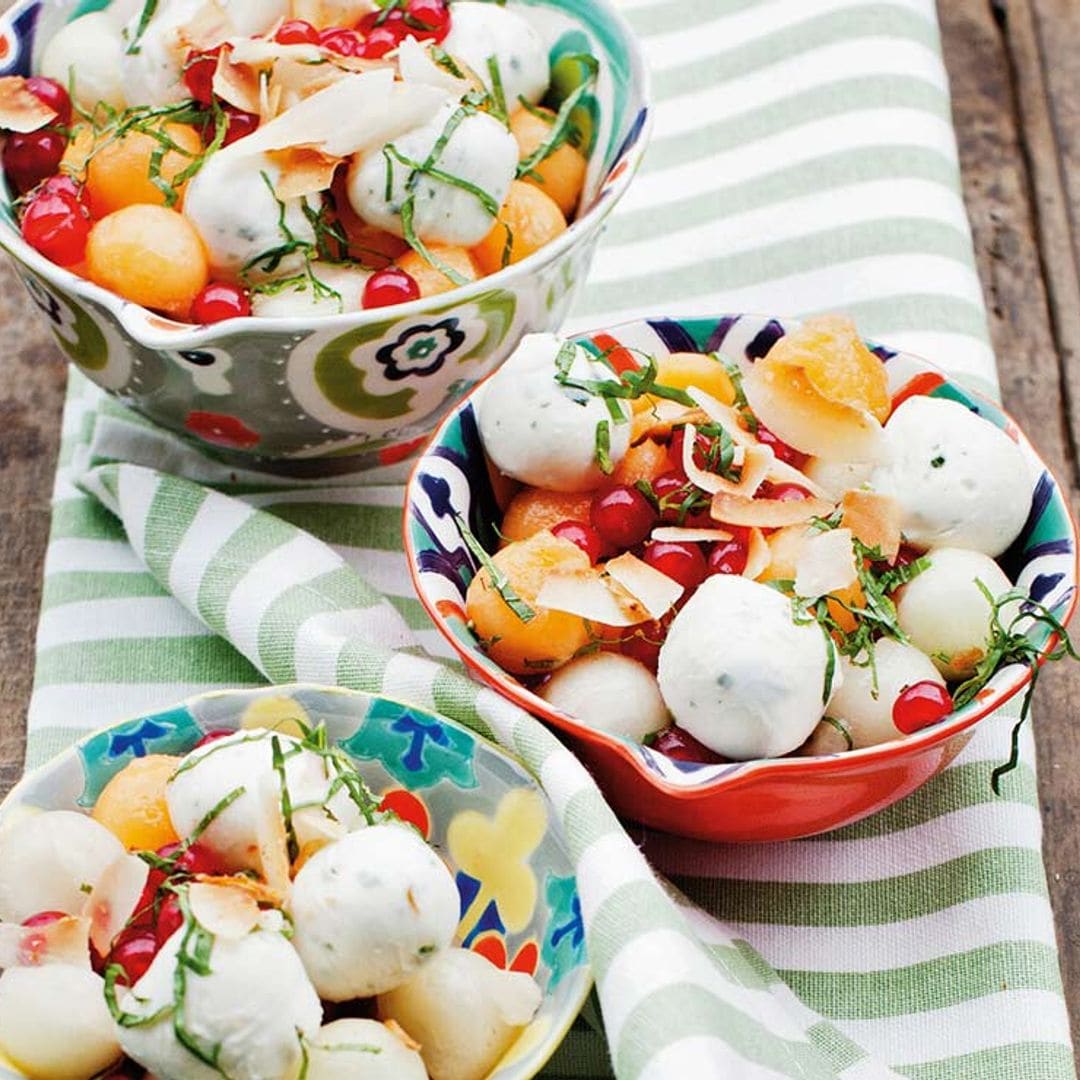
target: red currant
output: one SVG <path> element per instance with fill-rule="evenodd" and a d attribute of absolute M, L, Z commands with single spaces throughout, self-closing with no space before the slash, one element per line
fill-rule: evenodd
<path fill-rule="evenodd" d="M 238 286 L 222 282 L 211 282 L 199 292 L 192 304 L 192 318 L 195 323 L 210 324 L 251 314 L 251 305 L 247 293 Z"/>
<path fill-rule="evenodd" d="M 159 907 L 155 929 L 155 939 L 159 949 L 183 924 L 184 918 L 177 895 L 173 893 L 165 898 Z"/>
<path fill-rule="evenodd" d="M 66 174 L 60 173 L 46 179 L 39 187 L 37 194 L 62 194 L 70 196 L 80 201 L 84 200 L 84 190 L 72 177 Z"/>
<path fill-rule="evenodd" d="M 411 275 L 396 266 L 391 266 L 372 274 L 365 284 L 361 303 L 365 309 L 385 307 L 417 300 L 420 296 L 419 285 Z"/>
<path fill-rule="evenodd" d="M 381 26 L 373 29 L 365 36 L 362 55 L 366 59 L 381 59 L 401 44 L 402 38 L 389 26 Z"/>
<path fill-rule="evenodd" d="M 235 733 L 227 729 L 215 729 L 205 734 L 195 745 L 193 749 L 197 749 L 219 741 Z"/>
<path fill-rule="evenodd" d="M 25 133 L 14 132 L 9 135 L 3 149 L 2 164 L 6 175 L 20 193 L 25 193 L 56 172 L 67 146 L 67 138 L 62 134 L 47 127 L 36 131 Z"/>
<path fill-rule="evenodd" d="M 745 570 L 748 559 L 748 535 L 746 529 L 727 527 L 734 534 L 731 540 L 718 542 L 714 544 L 707 561 L 708 574 L 724 574 L 741 575 Z"/>
<path fill-rule="evenodd" d="M 259 127 L 260 119 L 256 114 L 250 113 L 230 107 L 226 107 L 227 127 L 223 142 L 223 146 L 228 146 L 253 133 Z"/>
<path fill-rule="evenodd" d="M 925 680 L 906 687 L 899 695 L 894 703 L 892 713 L 893 722 L 897 729 L 904 734 L 911 734 L 940 721 L 950 714 L 954 707 L 952 699 L 947 688 L 931 680 Z"/>
<path fill-rule="evenodd" d="M 697 588 L 707 576 L 708 570 L 705 558 L 698 544 L 678 542 L 654 541 L 646 545 L 643 555 L 644 562 L 683 586 L 689 592 Z"/>
<path fill-rule="evenodd" d="M 658 621 L 639 625 L 632 628 L 629 636 L 623 639 L 621 646 L 622 653 L 638 661 L 655 674 L 658 665 L 659 653 L 675 614 L 674 609 Z"/>
<path fill-rule="evenodd" d="M 307 44 L 319 44 L 319 31 L 309 22 L 299 19 L 284 21 L 273 37 L 275 41 L 284 45 Z"/>
<path fill-rule="evenodd" d="M 406 20 L 415 37 L 441 41 L 449 34 L 451 23 L 450 10 L 445 0 L 406 0 Z"/>
<path fill-rule="evenodd" d="M 659 733 L 651 747 L 673 759 L 690 762 L 708 764 L 723 763 L 724 759 L 703 745 L 676 724 Z"/>
<path fill-rule="evenodd" d="M 588 556 L 591 563 L 595 564 L 600 558 L 603 551 L 603 540 L 595 529 L 590 525 L 574 520 L 566 520 L 554 526 L 551 531 L 555 536 L 568 540 L 576 545 Z"/>
<path fill-rule="evenodd" d="M 680 507 L 685 497 L 689 494 L 688 481 L 684 474 L 679 470 L 671 470 L 656 477 L 652 482 L 652 489 L 660 506 L 660 519 L 669 523 L 678 523 L 680 516 Z"/>
<path fill-rule="evenodd" d="M 344 56 L 357 57 L 365 56 L 364 41 L 355 31 L 345 28 L 338 27 L 323 30 L 319 35 L 319 44 L 322 49 Z"/>
<path fill-rule="evenodd" d="M 213 49 L 189 53 L 182 77 L 183 82 L 194 100 L 203 105 L 211 105 L 214 99 L 213 80 L 222 46 Z"/>
<path fill-rule="evenodd" d="M 799 485 L 791 483 L 783 483 L 777 484 L 763 483 L 759 489 L 759 498 L 777 501 L 801 501 L 811 498 L 811 493 Z"/>
<path fill-rule="evenodd" d="M 62 193 L 40 193 L 29 202 L 24 212 L 21 227 L 23 239 L 53 262 L 62 266 L 73 266 L 83 260 L 91 225 L 84 208 L 74 196 Z"/>
<path fill-rule="evenodd" d="M 30 916 L 24 920 L 21 925 L 27 928 L 35 928 L 49 926 L 67 917 L 65 913 L 60 911 L 43 911 Z"/>
<path fill-rule="evenodd" d="M 642 493 L 635 488 L 624 485 L 616 485 L 597 495 L 591 505 L 591 523 L 603 540 L 621 549 L 631 548 L 645 539 L 656 521 L 656 511 Z"/>
<path fill-rule="evenodd" d="M 65 126 L 70 123 L 72 115 L 72 103 L 67 90 L 56 80 L 41 76 L 31 76 L 26 81 L 26 89 L 57 114 L 56 122 Z"/>
<path fill-rule="evenodd" d="M 759 442 L 771 448 L 776 458 L 796 468 L 801 470 L 808 460 L 808 455 L 797 450 L 781 440 L 759 421 L 756 434 Z"/>
<path fill-rule="evenodd" d="M 153 932 L 140 929 L 135 932 L 123 934 L 113 948 L 108 959 L 108 964 L 118 964 L 124 971 L 123 983 L 130 986 L 135 984 L 146 972 L 158 951 L 158 943 Z"/>

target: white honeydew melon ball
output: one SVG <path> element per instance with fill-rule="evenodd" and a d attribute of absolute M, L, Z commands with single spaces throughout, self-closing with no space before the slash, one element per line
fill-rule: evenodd
<path fill-rule="evenodd" d="M 228 870 L 261 870 L 257 848 L 267 807 L 266 790 L 272 790 L 274 812 L 282 813 L 280 778 L 274 768 L 273 741 L 276 737 L 282 753 L 297 840 L 301 848 L 308 843 L 362 825 L 362 814 L 343 787 L 331 793 L 335 776 L 319 753 L 300 747 L 300 741 L 291 736 L 260 731 L 242 731 L 192 751 L 179 765 L 165 792 L 172 824 L 182 838 L 191 835 L 204 817 L 241 786 L 245 792 L 226 807 L 200 836 L 200 845 L 213 852 Z M 317 808 L 326 805 L 329 815 Z"/>
<path fill-rule="evenodd" d="M 57 964 L 34 967 L 15 967 L 5 970 L 0 977 L 0 1051 L 33 1080 L 89 1080 L 118 1061 L 122 1052 L 104 996 L 104 981 L 89 969 Z"/>
<path fill-rule="evenodd" d="M 526 335 L 504 365 L 488 380 L 479 407 L 479 427 L 484 447 L 493 464 L 503 473 L 533 486 L 565 493 L 595 490 L 605 479 L 596 457 L 598 423 L 607 423 L 610 434 L 610 459 L 616 467 L 629 451 L 631 423 L 615 424 L 602 398 L 559 385 L 556 379 L 556 360 L 565 341 L 552 333 Z M 567 374 L 576 381 L 615 381 L 611 370 L 591 357 L 583 347 L 577 345 Z M 625 401 L 617 402 L 624 416 L 630 416 Z"/>
<path fill-rule="evenodd" d="M 305 1080 L 429 1080 L 420 1052 L 405 1044 L 404 1040 L 379 1021 L 366 1019 L 342 1019 L 326 1025 L 308 1042 L 308 1063 Z"/>
<path fill-rule="evenodd" d="M 804 744 L 798 750 L 799 756 L 825 756 L 848 752 L 854 748 L 850 735 L 843 723 L 829 717 L 823 717 Z"/>
<path fill-rule="evenodd" d="M 66 88 L 73 89 L 73 101 L 84 110 L 91 111 L 102 102 L 114 109 L 123 110 L 126 102 L 120 74 L 123 46 L 119 25 L 105 12 L 95 12 L 83 16 L 62 27 L 47 43 L 41 58 L 40 74 L 55 80 Z"/>
<path fill-rule="evenodd" d="M 640 662 L 621 654 L 603 651 L 580 657 L 559 668 L 538 693 L 550 704 L 590 727 L 639 742 L 668 726 L 669 717 L 655 677 Z"/>
<path fill-rule="evenodd" d="M 929 657 L 917 648 L 889 638 L 884 638 L 875 643 L 874 666 L 853 664 L 847 657 L 842 657 L 843 682 L 830 701 L 827 714 L 841 722 L 850 735 L 854 749 L 870 746 L 904 736 L 892 721 L 894 704 L 905 689 L 918 683 L 929 682 L 944 687 L 945 681 Z"/>
<path fill-rule="evenodd" d="M 965 679 L 973 674 L 977 663 L 985 654 L 990 634 L 992 606 L 976 583 L 981 582 L 996 600 L 1013 587 L 1003 571 L 989 556 L 972 550 L 953 548 L 940 548 L 929 551 L 930 566 L 901 589 L 896 600 L 898 623 L 916 648 L 928 655 L 941 673 L 949 680 Z M 1007 627 L 1017 608 L 1010 604 L 1001 617 Z"/>
<path fill-rule="evenodd" d="M 110 865 L 124 854 L 124 846 L 112 832 L 90 817 L 73 811 L 51 811 L 22 817 L 0 829 L 0 920 L 18 922 L 44 911 L 61 911 L 72 916 L 80 913 L 90 892 Z"/>
<path fill-rule="evenodd" d="M 416 162 L 424 162 L 449 130 L 450 134 L 435 163 L 440 171 L 465 181 L 489 195 L 497 207 L 503 205 L 515 177 L 519 152 L 516 140 L 504 125 L 487 113 L 477 112 L 467 116 L 451 130 L 449 123 L 460 106 L 449 100 L 428 122 L 395 138 L 391 145 L 406 158 Z M 421 173 L 415 187 L 413 226 L 416 234 L 425 242 L 471 247 L 484 239 L 495 224 L 495 217 L 476 194 L 450 182 Z M 390 198 L 387 194 L 388 158 L 381 146 L 356 155 L 348 172 L 347 189 L 349 202 L 358 215 L 370 224 L 398 236 L 406 236 L 400 210 L 410 194 L 406 187 L 413 170 L 394 158 L 390 167 Z"/>
<path fill-rule="evenodd" d="M 315 286 L 307 275 L 277 283 L 267 291 L 255 291 L 251 299 L 253 315 L 276 318 L 328 316 L 359 311 L 363 306 L 362 299 L 365 286 L 371 272 L 355 265 L 317 262 L 312 262 L 311 271 L 320 284 L 339 295 L 325 295 Z"/>
<path fill-rule="evenodd" d="M 316 1034 L 322 1021 L 322 1007 L 294 949 L 279 932 L 260 928 L 238 939 L 214 936 L 208 963 L 210 973 L 204 976 L 187 968 L 183 1018 L 185 1028 L 206 1047 L 220 1046 L 220 1071 L 204 1064 L 177 1039 L 171 1014 L 167 1013 L 153 1023 L 127 1027 L 116 1024 L 116 1032 L 125 1053 L 157 1077 L 187 1080 L 221 1080 L 222 1074 L 236 1080 L 267 1080 L 292 1076 L 302 1062 L 302 1039 Z M 174 1001 L 174 982 L 180 946 L 185 933 L 182 927 L 167 941 L 146 972 L 130 991 L 120 991 L 119 1008 L 138 1017 L 148 1017 Z"/>
<path fill-rule="evenodd" d="M 433 956 L 409 981 L 378 998 L 379 1016 L 396 1022 L 421 1045 L 421 1053 L 432 1080 L 482 1080 L 506 1052 L 521 1028 L 530 1022 L 543 1000 L 539 985 L 527 975 L 500 970 L 482 957 L 466 949 L 454 948 Z"/>
<path fill-rule="evenodd" d="M 662 695 L 676 723 L 709 749 L 732 760 L 777 757 L 795 750 L 810 735 L 826 709 L 831 647 L 817 623 L 795 624 L 788 598 L 769 586 L 733 574 L 708 577 L 674 618 L 659 656 L 658 679 Z M 843 677 L 838 665 L 833 666 L 831 692 L 835 694 Z"/>
<path fill-rule="evenodd" d="M 505 99 L 512 112 L 521 96 L 534 105 L 543 98 L 550 84 L 550 72 L 547 47 L 538 32 L 522 14 L 503 6 L 471 0 L 457 0 L 451 7 L 452 27 L 443 44 L 445 51 L 471 68 L 489 91 L 493 91 L 493 80 L 488 67 L 488 57 L 494 57 L 498 63 Z"/>
<path fill-rule="evenodd" d="M 370 996 L 392 989 L 410 976 L 429 957 L 450 945 L 459 923 L 460 901 L 454 878 L 440 858 L 410 826 L 389 821 L 354 833 L 322 848 L 304 864 L 295 878 L 288 906 L 294 927 L 293 942 L 320 996 L 334 1002 Z"/>
<path fill-rule="evenodd" d="M 901 509 L 901 528 L 908 542 L 922 548 L 944 547 L 967 548 L 995 557 L 1003 553 L 1021 532 L 1030 508 L 1031 486 L 1028 466 L 1020 447 L 999 428 L 954 400 L 915 396 L 900 404 L 885 426 L 889 462 L 873 472 L 871 487 L 896 499 Z"/>
<path fill-rule="evenodd" d="M 847 491 L 859 488 L 868 481 L 874 470 L 874 464 L 830 461 L 819 458 L 811 458 L 802 469 L 803 473 L 822 488 L 831 499 L 838 502 Z"/>

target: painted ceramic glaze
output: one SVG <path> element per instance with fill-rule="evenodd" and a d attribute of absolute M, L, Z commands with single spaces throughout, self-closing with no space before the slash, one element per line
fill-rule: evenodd
<path fill-rule="evenodd" d="M 135 718 L 88 737 L 24 779 L 0 806 L 0 822 L 33 809 L 89 811 L 108 781 L 134 758 L 152 754 L 184 755 L 206 732 L 271 726 L 286 732 L 325 722 L 330 739 L 346 751 L 382 805 L 416 826 L 450 865 L 461 897 L 460 942 L 499 966 L 532 975 L 545 992 L 541 1008 L 491 1075 L 491 1080 L 527 1080 L 539 1072 L 576 1018 L 593 983 L 586 959 L 580 904 L 569 856 L 544 794 L 519 764 L 490 743 L 454 722 L 390 700 L 350 691 L 309 686 L 284 686 L 264 689 L 206 694 L 159 713 Z M 0 1080 L 24 1076 L 0 1058 Z"/>
<path fill-rule="evenodd" d="M 575 118 L 592 149 L 581 214 L 566 233 L 529 258 L 470 286 L 406 305 L 314 319 L 245 318 L 202 328 L 176 323 L 122 299 L 47 261 L 22 240 L 11 209 L 12 193 L 0 183 L 0 239 L 65 354 L 85 375 L 143 415 L 222 457 L 257 467 L 260 461 L 346 456 L 353 470 L 391 463 L 409 456 L 455 403 L 508 356 L 525 333 L 558 328 L 588 271 L 603 222 L 626 189 L 641 159 L 648 133 L 648 79 L 641 54 L 625 22 L 602 0 L 540 0 L 530 5 L 533 20 L 549 43 L 555 93 L 568 97 L 584 75 L 572 55 L 589 52 L 601 60 L 596 92 L 583 97 Z M 64 21 L 103 4 L 21 0 L 0 19 L 0 75 L 29 74 L 45 43 Z"/>
<path fill-rule="evenodd" d="M 907 738 L 840 755 L 708 765 L 678 761 L 642 745 L 584 727 L 521 685 L 482 652 L 464 614 L 465 593 L 479 567 L 454 520 L 459 513 L 488 550 L 496 548 L 500 514 L 477 428 L 474 401 L 464 402 L 444 423 L 416 465 L 406 497 L 405 538 L 414 584 L 430 616 L 473 671 L 498 691 L 569 736 L 576 752 L 588 763 L 615 808 L 625 816 L 674 833 L 724 841 L 782 840 L 820 833 L 856 821 L 905 797 L 946 766 L 970 738 L 972 727 L 1027 685 L 1031 674 L 1024 664 L 1002 668 L 973 702 L 936 725 Z M 961 387 L 924 359 L 868 342 L 886 366 L 894 403 L 915 394 L 952 398 L 1007 432 L 1019 444 L 1031 466 L 1030 512 L 1020 537 L 999 561 L 1012 581 L 1066 622 L 1076 602 L 1077 529 L 1056 481 L 1012 420 L 993 402 Z M 681 351 L 720 351 L 731 358 L 759 359 L 793 323 L 754 314 L 704 319 L 635 321 L 577 338 L 595 352 L 621 345 L 659 356 Z M 1039 625 L 1029 636 L 1044 651 L 1053 646 L 1049 630 Z"/>

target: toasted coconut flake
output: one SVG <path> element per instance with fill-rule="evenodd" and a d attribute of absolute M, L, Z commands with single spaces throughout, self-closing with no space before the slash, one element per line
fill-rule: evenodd
<path fill-rule="evenodd" d="M 228 42 L 234 64 L 270 68 L 279 60 L 289 60 L 318 65 L 328 61 L 319 46 L 311 44 L 283 44 L 267 38 L 255 38 L 233 37 Z"/>
<path fill-rule="evenodd" d="M 634 611 L 633 605 L 617 594 L 599 574 L 592 570 L 553 574 L 548 577 L 536 598 L 536 604 L 541 608 L 568 613 L 606 626 L 623 627 L 636 625 L 651 620 L 643 606 Z"/>
<path fill-rule="evenodd" d="M 747 559 L 742 576 L 752 579 L 756 579 L 768 569 L 772 559 L 771 550 L 761 528 L 750 528 L 747 550 Z"/>
<path fill-rule="evenodd" d="M 240 63 L 231 58 L 230 50 L 224 48 L 219 55 L 212 83 L 213 93 L 230 105 L 249 113 L 260 113 L 262 79 L 255 68 L 245 63 Z"/>
<path fill-rule="evenodd" d="M 19 133 L 26 133 L 38 130 L 53 121 L 58 115 L 55 111 L 46 105 L 26 88 L 26 79 L 20 76 L 0 77 L 0 128 Z"/>
<path fill-rule="evenodd" d="M 287 150 L 271 152 L 268 156 L 280 167 L 280 175 L 274 187 L 277 197 L 283 201 L 324 191 L 330 187 L 336 167 L 345 159 L 330 156 L 312 147 L 295 147 Z"/>
<path fill-rule="evenodd" d="M 38 927 L 26 927 L 13 923 L 0 923 L 0 968 L 41 966 L 48 964 L 60 964 L 89 969 L 91 965 L 89 942 L 90 920 L 84 917 L 65 916 L 54 923 Z"/>
<path fill-rule="evenodd" d="M 879 549 L 883 558 L 890 562 L 896 559 L 901 543 L 901 513 L 899 504 L 894 498 L 874 492 L 858 489 L 852 489 L 845 493 L 842 500 L 842 524 L 866 547 Z"/>
<path fill-rule="evenodd" d="M 229 885 L 208 884 L 204 882 L 194 882 L 188 888 L 188 900 L 192 915 L 204 929 L 215 936 L 230 940 L 242 939 L 258 925 L 260 913 L 255 899 L 248 891 Z"/>
<path fill-rule="evenodd" d="M 233 23 L 225 9 L 215 0 L 208 0 L 198 10 L 192 19 L 178 30 L 180 42 L 189 49 L 196 51 L 208 50 L 226 41 L 235 30 Z"/>
<path fill-rule="evenodd" d="M 742 426 L 740 413 L 732 407 L 721 402 L 696 386 L 689 386 L 686 391 L 712 422 L 720 424 L 727 430 L 735 444 L 746 448 L 759 445 L 757 438 Z"/>
<path fill-rule="evenodd" d="M 264 904 L 279 908 L 285 902 L 285 895 L 281 892 L 275 890 L 264 883 L 243 875 L 220 875 L 198 874 L 195 879 L 199 883 L 211 886 L 224 887 L 245 892 L 258 904 Z"/>
<path fill-rule="evenodd" d="M 627 551 L 604 564 L 606 573 L 641 604 L 651 619 L 658 620 L 670 610 L 685 590 L 683 586 Z"/>
<path fill-rule="evenodd" d="M 149 874 L 149 867 L 136 855 L 125 853 L 108 866 L 87 898 L 82 913 L 88 920 L 90 940 L 100 955 L 106 955 L 117 937 L 135 913 Z"/>
<path fill-rule="evenodd" d="M 732 539 L 732 533 L 719 528 L 699 528 L 672 526 L 662 526 L 654 529 L 650 538 L 655 541 L 680 543 L 711 542 L 722 542 Z"/>
<path fill-rule="evenodd" d="M 773 483 L 790 483 L 801 487 L 817 497 L 825 499 L 829 498 L 828 493 L 818 484 L 798 469 L 776 457 L 770 469 L 766 479 Z"/>
<path fill-rule="evenodd" d="M 456 98 L 460 98 L 473 87 L 468 80 L 458 78 L 445 68 L 435 63 L 428 48 L 409 35 L 398 48 L 398 68 L 402 79 L 407 82 L 414 82 L 438 87 L 446 90 Z"/>
<path fill-rule="evenodd" d="M 253 793 L 258 805 L 258 813 L 256 818 L 255 843 L 259 871 L 266 886 L 277 893 L 285 896 L 290 886 L 290 863 L 288 855 L 288 839 L 281 804 L 281 794 L 276 775 L 263 777 Z"/>
<path fill-rule="evenodd" d="M 688 408 L 680 403 L 665 399 L 652 399 L 652 404 L 639 412 L 635 412 L 632 420 L 631 441 L 636 444 L 649 437 L 653 437 L 663 440 L 670 436 L 673 428 L 679 424 L 690 423 L 700 424 L 708 421 L 708 416 L 703 410 Z"/>
<path fill-rule="evenodd" d="M 826 500 L 813 497 L 802 500 L 747 499 L 724 492 L 719 492 L 713 495 L 710 513 L 712 518 L 723 524 L 764 528 L 779 528 L 808 521 L 812 518 L 826 516 L 833 508 L 833 504 Z"/>
<path fill-rule="evenodd" d="M 802 597 L 818 597 L 841 591 L 857 580 L 857 571 L 851 530 L 841 528 L 809 536 L 803 544 L 796 565 L 795 594 Z"/>
<path fill-rule="evenodd" d="M 694 485 L 710 494 L 724 492 L 746 498 L 752 498 L 768 474 L 775 459 L 771 448 L 760 445 L 742 447 L 743 457 L 739 481 L 733 481 L 699 468 L 694 459 L 697 431 L 693 424 L 688 423 L 682 449 L 682 463 L 685 474 Z"/>

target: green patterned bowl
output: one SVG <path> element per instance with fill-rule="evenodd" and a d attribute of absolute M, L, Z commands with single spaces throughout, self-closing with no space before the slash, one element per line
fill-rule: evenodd
<path fill-rule="evenodd" d="M 577 886 L 564 839 L 540 787 L 516 761 L 482 738 L 454 722 L 391 700 L 346 690 L 300 685 L 209 693 L 162 712 L 129 720 L 87 737 L 22 780 L 0 807 L 0 822 L 36 809 L 88 811 L 110 778 L 134 758 L 150 754 L 184 754 L 207 732 L 289 724 L 289 720 L 326 725 L 330 737 L 347 752 L 382 804 L 417 826 L 448 862 L 461 894 L 460 942 L 500 966 L 534 976 L 545 993 L 540 1010 L 491 1074 L 488 1080 L 528 1080 L 540 1071 L 572 1025 L 592 986 Z M 0 1080 L 22 1080 L 23 1074 L 0 1055 Z"/>
<path fill-rule="evenodd" d="M 568 95 L 579 67 L 569 56 L 589 52 L 601 61 L 595 96 L 583 98 L 592 120 L 590 163 L 581 213 L 568 231 L 534 255 L 472 285 L 406 305 L 315 319 L 243 318 L 201 328 L 172 322 L 50 263 L 23 241 L 13 217 L 10 192 L 0 183 L 0 239 L 66 355 L 96 383 L 155 422 L 206 447 L 224 459 L 251 467 L 292 458 L 296 472 L 320 470 L 303 459 L 342 457 L 334 471 L 358 470 L 407 458 L 459 399 L 510 354 L 525 333 L 558 328 L 590 266 L 603 222 L 627 188 L 642 158 L 649 126 L 648 73 L 636 39 L 607 0 L 529 0 L 533 20 L 548 41 L 558 90 Z M 94 0 L 19 0 L 0 19 L 0 75 L 29 74 L 46 41 L 67 18 L 105 5 Z"/>

